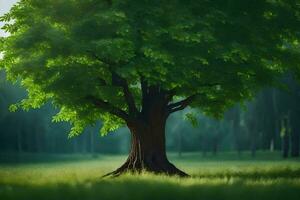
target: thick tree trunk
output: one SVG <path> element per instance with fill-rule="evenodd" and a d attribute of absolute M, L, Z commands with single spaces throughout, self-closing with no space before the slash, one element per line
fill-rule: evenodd
<path fill-rule="evenodd" d="M 182 171 L 178 169 L 171 163 L 169 161 L 166 154 L 165 139 L 165 129 L 166 119 L 165 115 L 158 112 L 153 112 L 150 116 L 144 117 L 140 117 L 132 122 L 127 124 L 129 129 L 130 129 L 132 141 L 131 144 L 131 150 L 127 159 L 125 163 L 121 167 L 105 176 L 118 176 L 124 173 L 139 173 L 145 171 L 155 173 L 163 173 L 168 175 L 189 176 Z"/>
<path fill-rule="evenodd" d="M 167 159 L 165 143 L 165 127 L 167 118 L 170 114 L 185 108 L 191 103 L 196 96 L 196 94 L 188 97 L 186 99 L 173 103 L 172 100 L 175 94 L 175 90 L 171 90 L 169 91 L 165 90 L 158 85 L 150 85 L 144 77 L 140 74 L 141 82 L 142 96 L 141 109 L 137 108 L 133 96 L 130 91 L 127 81 L 117 74 L 113 72 L 113 84 L 122 87 L 124 92 L 124 97 L 128 107 L 128 112 L 125 111 L 113 106 L 106 102 L 93 97 L 89 97 L 96 106 L 104 107 L 113 114 L 121 118 L 126 122 L 128 127 L 130 130 L 132 138 L 131 150 L 127 160 L 121 167 L 105 176 L 117 176 L 123 173 L 129 172 L 130 173 L 138 173 L 145 171 L 156 173 L 163 173 L 169 175 L 188 176 L 187 174 L 177 168 Z"/>

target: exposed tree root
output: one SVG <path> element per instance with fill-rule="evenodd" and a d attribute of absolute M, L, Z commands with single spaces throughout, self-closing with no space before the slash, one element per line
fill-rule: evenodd
<path fill-rule="evenodd" d="M 138 163 L 130 162 L 130 160 L 127 160 L 123 165 L 114 171 L 104 175 L 103 177 L 117 177 L 123 174 L 130 173 L 135 174 L 139 174 L 143 172 L 148 172 L 156 174 L 162 174 L 170 176 L 189 177 L 189 175 L 175 167 L 173 164 L 168 161 L 163 162 L 159 164 L 157 162 L 156 164 L 152 163 L 147 163 L 143 162 L 142 165 L 139 161 Z"/>

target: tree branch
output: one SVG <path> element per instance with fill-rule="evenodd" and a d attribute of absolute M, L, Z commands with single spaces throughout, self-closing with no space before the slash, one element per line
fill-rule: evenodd
<path fill-rule="evenodd" d="M 130 119 L 127 113 L 121 109 L 118 108 L 103 100 L 95 97 L 91 95 L 90 95 L 86 97 L 86 99 L 91 101 L 92 104 L 112 114 L 125 120 L 125 121 L 129 121 Z"/>
<path fill-rule="evenodd" d="M 168 105 L 168 113 L 170 114 L 177 111 L 185 109 L 189 104 L 190 106 L 190 102 L 191 104 L 192 102 L 196 97 L 196 96 L 200 94 L 195 94 L 193 95 L 192 95 L 181 101 L 171 104 Z"/>
<path fill-rule="evenodd" d="M 196 96 L 200 95 L 199 93 L 197 94 L 192 95 L 181 101 L 171 104 L 168 105 L 168 110 L 169 114 L 177 111 L 185 109 L 196 97 Z M 220 82 L 217 82 L 213 83 L 204 83 L 198 86 L 201 87 L 212 87 L 217 86 L 222 84 Z M 169 91 L 169 97 L 173 97 L 178 89 L 179 88 L 174 88 L 170 90 Z"/>
<path fill-rule="evenodd" d="M 119 86 L 123 88 L 124 96 L 127 103 L 129 109 L 129 113 L 135 115 L 139 112 L 138 111 L 136 107 L 135 100 L 131 92 L 130 91 L 129 86 L 127 80 L 123 78 L 115 72 L 112 72 L 112 84 L 116 86 Z"/>
<path fill-rule="evenodd" d="M 130 91 L 129 86 L 127 80 L 122 77 L 113 70 L 112 66 L 116 65 L 117 63 L 112 62 L 107 59 L 103 58 L 101 58 L 98 56 L 92 51 L 87 51 L 87 52 L 92 54 L 97 60 L 103 63 L 108 66 L 108 70 L 109 70 L 112 76 L 112 85 L 122 87 L 123 89 L 125 100 L 128 106 L 130 115 L 135 115 L 139 112 L 138 111 L 136 107 L 135 100 L 131 92 Z M 122 64 L 121 62 L 120 64 Z"/>

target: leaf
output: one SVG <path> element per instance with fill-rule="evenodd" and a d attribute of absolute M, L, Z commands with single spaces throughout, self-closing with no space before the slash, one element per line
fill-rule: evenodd
<path fill-rule="evenodd" d="M 184 119 L 188 121 L 192 124 L 193 127 L 198 127 L 199 124 L 198 123 L 197 115 L 195 113 L 189 112 L 191 113 L 186 113 Z"/>
<path fill-rule="evenodd" d="M 18 104 L 13 104 L 9 106 L 9 111 L 12 112 L 16 112 L 18 109 Z"/>

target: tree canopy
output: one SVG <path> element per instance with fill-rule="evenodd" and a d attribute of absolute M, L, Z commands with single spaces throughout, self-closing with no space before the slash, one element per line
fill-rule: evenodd
<path fill-rule="evenodd" d="M 72 123 L 71 135 L 76 135 L 83 131 L 84 127 L 100 120 L 104 123 L 102 130 L 103 134 L 116 129 L 141 112 L 145 86 L 149 92 L 153 86 L 164 93 L 168 112 L 172 113 L 188 106 L 198 108 L 208 115 L 220 116 L 226 108 L 232 106 L 235 102 L 250 98 L 264 85 L 276 85 L 281 75 L 291 71 L 299 77 L 300 59 L 299 39 L 300 35 L 300 3 L 296 0 L 205 0 L 201 1 L 183 0 L 27 0 L 22 0 L 0 19 L 7 24 L 2 28 L 10 33 L 9 37 L 1 38 L 0 50 L 4 55 L 0 63 L 1 67 L 5 69 L 9 79 L 16 82 L 21 81 L 22 86 L 28 90 L 28 97 L 10 108 L 14 110 L 20 107 L 25 109 L 38 108 L 50 101 L 61 111 L 54 117 L 54 121 L 68 121 Z"/>

